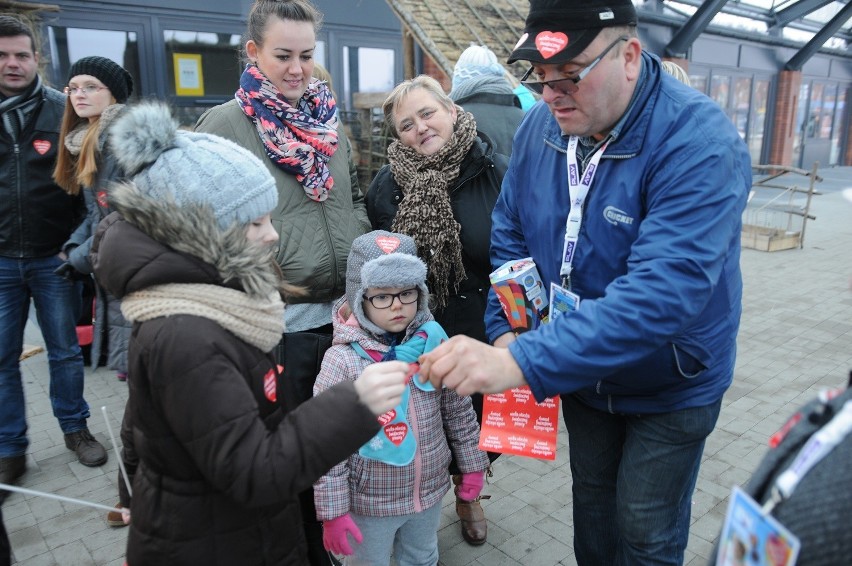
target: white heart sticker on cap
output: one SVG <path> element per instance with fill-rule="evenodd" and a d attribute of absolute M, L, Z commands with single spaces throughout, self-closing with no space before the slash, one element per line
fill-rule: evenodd
<path fill-rule="evenodd" d="M 524 33 L 520 38 L 516 44 L 513 49 L 513 51 L 519 48 L 521 44 L 525 42 L 529 36 L 529 34 L 528 33 Z"/>
<path fill-rule="evenodd" d="M 542 31 L 535 37 L 535 44 L 538 50 L 545 59 L 548 59 L 561 51 L 568 45 L 569 39 L 567 35 L 561 32 Z"/>

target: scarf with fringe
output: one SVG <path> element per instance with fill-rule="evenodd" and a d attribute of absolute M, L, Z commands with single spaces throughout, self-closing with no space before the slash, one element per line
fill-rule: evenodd
<path fill-rule="evenodd" d="M 388 148 L 387 152 L 393 177 L 402 190 L 404 197 L 400 203 L 392 225 L 392 231 L 408 235 L 414 239 L 418 249 L 418 254 L 428 267 L 427 284 L 438 308 L 446 307 L 451 284 L 456 291 L 459 283 L 467 277 L 462 262 L 460 235 L 461 227 L 454 217 L 451 206 L 449 190 L 460 174 L 460 166 L 476 139 L 476 125 L 473 115 L 456 106 L 458 119 L 452 136 L 436 153 L 426 156 L 396 140 Z M 455 282 L 450 282 L 451 272 L 455 274 Z"/>

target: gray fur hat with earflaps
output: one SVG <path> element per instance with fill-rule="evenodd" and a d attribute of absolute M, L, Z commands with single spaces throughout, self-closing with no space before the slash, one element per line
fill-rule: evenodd
<path fill-rule="evenodd" d="M 418 288 L 420 292 L 418 303 L 418 313 L 428 313 L 428 289 L 426 284 L 427 268 L 425 264 L 417 255 L 417 249 L 414 240 L 406 235 L 380 230 L 376 230 L 360 236 L 353 241 L 347 262 L 346 293 L 347 302 L 360 325 L 380 337 L 387 332 L 368 320 L 363 308 L 363 298 L 367 289 L 371 287 Z"/>

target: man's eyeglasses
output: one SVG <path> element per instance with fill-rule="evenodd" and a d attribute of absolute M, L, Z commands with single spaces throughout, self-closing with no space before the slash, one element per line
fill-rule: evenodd
<path fill-rule="evenodd" d="M 616 45 L 622 41 L 626 41 L 630 38 L 625 35 L 618 38 L 606 47 L 605 50 L 580 72 L 576 77 L 569 77 L 548 81 L 527 81 L 535 67 L 531 67 L 522 78 L 520 82 L 529 90 L 539 95 L 543 94 L 545 85 L 557 92 L 564 94 L 575 94 L 579 89 L 578 84 L 583 79 L 591 72 Z"/>
<path fill-rule="evenodd" d="M 107 89 L 108 87 L 91 84 L 80 87 L 74 87 L 66 86 L 64 89 L 64 93 L 67 95 L 77 94 L 78 92 L 85 95 L 91 95 L 101 90 Z"/>
<path fill-rule="evenodd" d="M 363 298 L 371 303 L 374 308 L 381 309 L 386 309 L 391 307 L 395 299 L 399 298 L 400 304 L 405 305 L 413 303 L 418 300 L 420 292 L 420 288 L 411 288 L 398 293 L 392 294 L 387 293 L 377 294 L 369 297 L 364 294 Z"/>

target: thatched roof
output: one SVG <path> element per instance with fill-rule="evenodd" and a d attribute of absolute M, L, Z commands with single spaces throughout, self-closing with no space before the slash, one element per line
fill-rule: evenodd
<path fill-rule="evenodd" d="M 523 31 L 525 19 L 529 8 L 527 0 L 387 0 L 388 4 L 421 47 L 447 75 L 451 76 L 456 61 L 460 55 L 472 42 L 489 47 L 512 74 L 520 77 L 526 69 L 520 64 L 506 65 L 505 61 Z"/>

